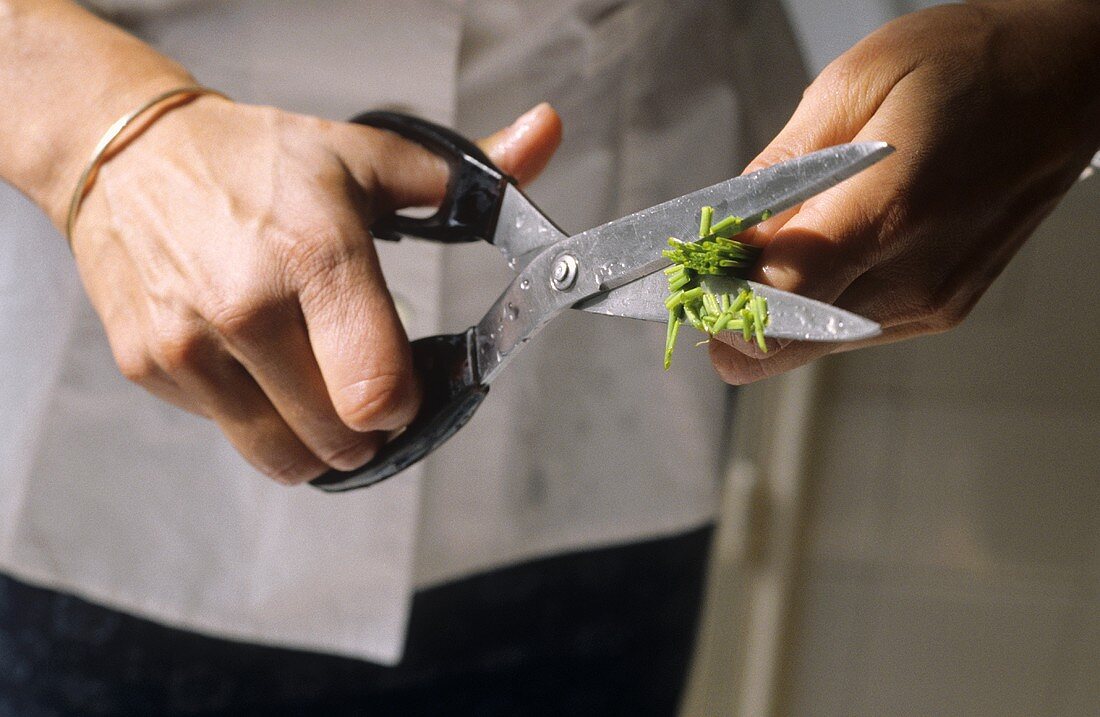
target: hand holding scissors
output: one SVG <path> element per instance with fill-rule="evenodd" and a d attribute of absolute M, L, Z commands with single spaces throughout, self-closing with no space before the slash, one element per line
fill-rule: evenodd
<path fill-rule="evenodd" d="M 500 250 L 517 275 L 477 324 L 460 334 L 426 337 L 413 342 L 414 365 L 424 384 L 424 400 L 416 419 L 363 466 L 353 471 L 330 471 L 312 482 L 315 487 L 334 492 L 369 486 L 395 474 L 423 458 L 457 432 L 474 415 L 496 377 L 539 330 L 567 308 L 642 320 L 667 321 L 667 284 L 661 270 L 670 264 L 661 254 L 670 236 L 692 237 L 701 206 L 713 206 L 716 216 L 738 215 L 746 228 L 795 205 L 874 164 L 893 150 L 883 142 L 866 142 L 832 147 L 702 189 L 573 236 L 567 236 L 528 199 L 473 143 L 445 128 L 417 118 L 390 112 L 371 112 L 355 118 L 355 122 L 389 130 L 421 144 L 446 160 L 450 170 L 447 192 L 437 212 L 427 219 L 393 215 L 372 226 L 374 237 L 393 241 L 408 236 L 444 242 L 489 241 Z M 728 278 L 707 281 L 718 292 L 735 292 L 743 286 L 766 298 L 769 308 L 768 337 L 816 341 L 849 341 L 871 337 L 880 331 L 878 324 L 836 307 L 748 281 Z"/>

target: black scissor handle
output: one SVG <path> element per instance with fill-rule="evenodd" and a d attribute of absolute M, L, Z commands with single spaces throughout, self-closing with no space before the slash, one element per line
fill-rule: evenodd
<path fill-rule="evenodd" d="M 372 234 L 378 239 L 395 240 L 409 236 L 450 243 L 482 240 L 491 242 L 505 187 L 516 181 L 498 169 L 477 145 L 452 130 L 414 116 L 388 111 L 369 111 L 352 118 L 352 122 L 390 131 L 419 144 L 444 159 L 450 169 L 446 194 L 436 213 L 426 218 L 415 218 L 396 214 L 378 219 L 371 228 Z"/>
<path fill-rule="evenodd" d="M 325 492 L 339 492 L 370 486 L 394 475 L 420 460 L 456 433 L 473 415 L 487 394 L 488 388 L 477 381 L 475 368 L 476 346 L 475 333 L 472 327 L 463 334 L 431 336 L 412 342 L 414 367 L 423 382 L 424 397 L 416 418 L 403 432 L 382 447 L 370 462 L 352 471 L 331 470 L 310 483 Z"/>
<path fill-rule="evenodd" d="M 328 492 L 340 492 L 370 486 L 394 475 L 420 460 L 456 433 L 473 415 L 488 392 L 488 386 L 481 385 L 477 378 L 475 333 L 473 327 L 462 334 L 431 336 L 411 342 L 414 368 L 421 380 L 424 396 L 418 414 L 405 430 L 383 446 L 370 462 L 352 471 L 331 470 L 311 482 L 313 486 Z M 428 218 L 414 218 L 395 214 L 378 220 L 371 227 L 372 234 L 379 239 L 395 240 L 409 236 L 445 242 L 491 241 L 506 186 L 515 180 L 499 170 L 476 145 L 453 131 L 417 117 L 389 111 L 371 111 L 356 116 L 352 122 L 387 130 L 420 144 L 445 160 L 450 171 L 446 194 L 436 213 Z"/>

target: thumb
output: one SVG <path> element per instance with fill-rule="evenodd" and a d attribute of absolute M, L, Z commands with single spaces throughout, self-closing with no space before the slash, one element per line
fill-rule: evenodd
<path fill-rule="evenodd" d="M 886 217 L 881 209 L 887 205 L 894 183 L 884 178 L 882 165 L 868 169 L 756 228 L 751 240 L 764 248 L 752 278 L 775 287 L 827 302 L 835 301 L 844 289 L 874 261 L 875 240 Z M 771 143 L 746 169 L 746 173 L 830 146 L 853 141 L 876 140 L 890 141 L 895 129 L 890 106 L 899 101 L 890 94 L 905 74 L 901 68 L 870 67 L 866 47 L 857 46 L 830 65 L 809 87 L 791 119 Z"/>
<path fill-rule="evenodd" d="M 560 143 L 562 135 L 562 121 L 550 104 L 543 102 L 522 115 L 509 126 L 478 142 L 480 146 L 503 172 L 512 176 L 522 185 L 534 180 L 547 164 Z"/>
<path fill-rule="evenodd" d="M 392 132 L 353 124 L 341 124 L 336 134 L 335 149 L 358 181 L 368 192 L 371 215 L 378 216 L 404 207 L 437 205 L 444 197 L 448 176 L 448 167 L 442 159 L 425 148 Z M 560 143 L 562 127 L 560 117 L 547 103 L 541 103 L 525 113 L 508 126 L 477 143 L 501 170 L 523 184 L 535 178 L 548 162 Z M 370 146 L 364 152 L 364 141 Z"/>

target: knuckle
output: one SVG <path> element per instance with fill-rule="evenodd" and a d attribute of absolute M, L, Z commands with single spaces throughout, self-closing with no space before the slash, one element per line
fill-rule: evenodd
<path fill-rule="evenodd" d="M 284 461 L 276 463 L 255 461 L 253 465 L 265 475 L 278 483 L 287 486 L 299 485 L 317 478 L 327 470 L 327 466 L 322 465 L 312 457 L 307 459 L 295 457 Z"/>
<path fill-rule="evenodd" d="M 916 320 L 924 328 L 926 333 L 942 333 L 950 330 L 960 325 L 969 313 L 969 308 L 958 302 L 949 294 L 941 292 L 925 292 L 920 302 L 917 310 Z"/>
<path fill-rule="evenodd" d="M 121 373 L 128 381 L 140 385 L 147 383 L 150 379 L 158 373 L 157 364 L 143 347 L 133 346 L 126 346 L 113 349 L 116 363 Z"/>
<path fill-rule="evenodd" d="M 730 385 L 737 386 L 746 385 L 762 379 L 768 377 L 766 362 L 746 355 L 734 347 L 723 343 L 712 341 L 709 345 L 709 349 L 712 365 L 722 381 Z"/>
<path fill-rule="evenodd" d="M 215 331 L 231 342 L 246 342 L 264 334 L 271 328 L 285 309 L 285 302 L 268 289 L 258 282 L 246 282 L 238 286 L 224 290 L 211 302 L 206 313 L 208 321 Z"/>
<path fill-rule="evenodd" d="M 386 372 L 364 379 L 343 389 L 339 393 L 336 408 L 342 419 L 352 428 L 360 430 L 400 428 L 407 424 L 411 417 L 412 403 L 409 399 L 412 380 L 405 372 Z"/>
<path fill-rule="evenodd" d="M 328 465 L 340 470 L 351 470 L 364 465 L 371 460 L 376 452 L 376 448 L 371 444 L 361 439 L 352 443 L 324 451 L 318 457 Z"/>
<path fill-rule="evenodd" d="M 208 338 L 194 322 L 183 321 L 164 324 L 158 329 L 156 339 L 151 352 L 156 361 L 167 373 L 172 374 L 191 370 L 200 363 L 210 348 Z"/>
<path fill-rule="evenodd" d="M 290 275 L 295 277 L 300 285 L 307 286 L 317 283 L 323 283 L 345 266 L 359 258 L 363 243 L 352 241 L 342 232 L 334 226 L 303 231 L 300 239 L 289 244 L 286 250 L 286 259 Z"/>

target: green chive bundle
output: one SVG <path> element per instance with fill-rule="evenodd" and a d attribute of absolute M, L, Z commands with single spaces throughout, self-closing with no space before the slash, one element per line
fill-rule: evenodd
<path fill-rule="evenodd" d="M 743 219 L 732 215 L 712 225 L 713 207 L 702 207 L 698 242 L 683 242 L 673 238 L 669 239 L 670 248 L 661 254 L 674 263 L 664 271 L 669 284 L 669 295 L 665 302 L 669 315 L 664 361 L 664 368 L 668 370 L 680 325 L 686 323 L 711 337 L 723 331 L 740 331 L 745 341 L 755 340 L 762 351 L 767 351 L 763 330 L 768 321 L 767 300 L 744 288 L 736 296 L 726 293 L 719 295 L 710 291 L 701 276 L 731 276 L 751 266 L 759 254 L 760 249 L 729 238 L 743 229 Z"/>

